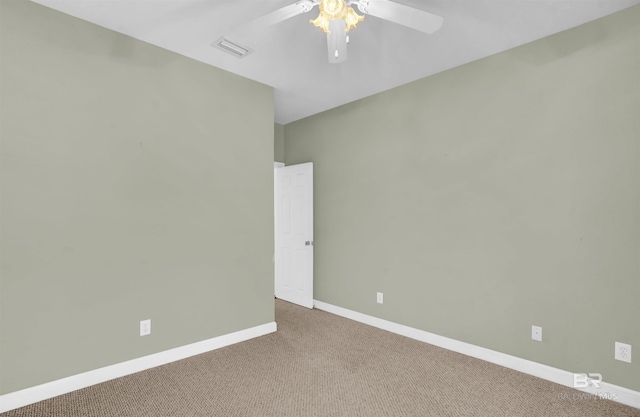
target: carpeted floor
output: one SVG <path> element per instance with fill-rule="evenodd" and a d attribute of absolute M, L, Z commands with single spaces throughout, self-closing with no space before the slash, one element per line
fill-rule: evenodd
<path fill-rule="evenodd" d="M 576 396 L 577 391 L 524 374 L 371 327 L 318 310 L 309 310 L 277 300 L 276 313 L 278 332 L 201 355 L 107 382 L 2 414 L 2 417 L 64 417 L 259 416 L 457 416 L 510 416 L 640 417 L 640 410 L 624 406 L 610 401 Z"/>

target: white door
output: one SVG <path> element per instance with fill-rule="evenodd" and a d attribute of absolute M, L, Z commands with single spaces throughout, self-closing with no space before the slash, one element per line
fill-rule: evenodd
<path fill-rule="evenodd" d="M 275 169 L 275 297 L 309 308 L 313 308 L 313 163 L 304 163 Z"/>

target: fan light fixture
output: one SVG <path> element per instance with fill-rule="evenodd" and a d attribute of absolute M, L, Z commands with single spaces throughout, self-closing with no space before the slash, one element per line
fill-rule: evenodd
<path fill-rule="evenodd" d="M 329 25 L 330 21 L 343 19 L 346 24 L 345 32 L 347 32 L 351 29 L 356 27 L 358 23 L 365 19 L 364 17 L 357 14 L 352 7 L 348 7 L 345 0 L 322 0 L 319 4 L 320 15 L 314 20 L 309 20 L 312 24 L 321 29 L 328 34 L 330 34 Z"/>

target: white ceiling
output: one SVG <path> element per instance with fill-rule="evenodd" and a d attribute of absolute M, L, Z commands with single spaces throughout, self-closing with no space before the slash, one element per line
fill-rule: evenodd
<path fill-rule="evenodd" d="M 326 35 L 308 22 L 318 15 L 318 8 L 266 29 L 260 36 L 241 39 L 229 35 L 230 39 L 253 48 L 254 52 L 240 60 L 209 45 L 221 36 L 230 34 L 233 28 L 252 19 L 295 2 L 297 0 L 32 0 L 38 3 L 102 26 L 271 86 L 275 88 L 275 122 L 285 124 L 376 93 L 494 54 L 590 21 L 640 3 L 639 0 L 393 0 L 401 3 L 439 15 L 444 18 L 443 27 L 436 33 L 429 35 L 370 16 L 350 32 L 347 62 L 330 65 L 327 58 Z"/>

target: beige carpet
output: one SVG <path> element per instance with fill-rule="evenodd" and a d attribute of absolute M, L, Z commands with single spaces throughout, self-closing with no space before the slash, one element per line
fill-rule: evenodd
<path fill-rule="evenodd" d="M 575 390 L 348 320 L 322 311 L 305 309 L 282 301 L 276 301 L 276 317 L 278 332 L 242 343 L 84 389 L 3 414 L 2 417 L 72 417 L 76 416 L 109 417 L 210 416 L 464 416 L 640 417 L 640 410 L 605 400 L 577 398 Z"/>

